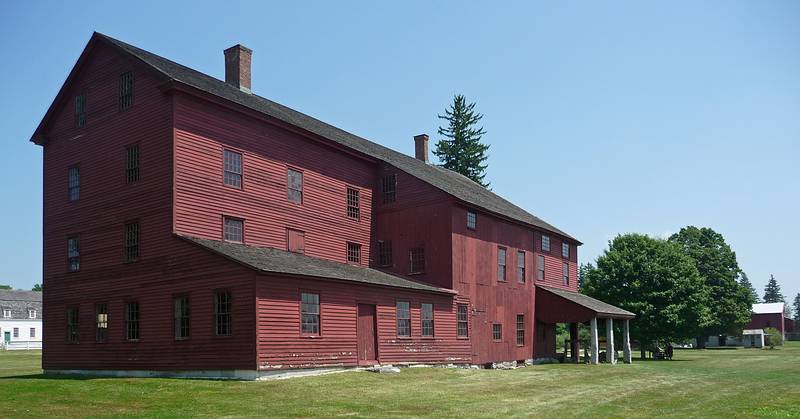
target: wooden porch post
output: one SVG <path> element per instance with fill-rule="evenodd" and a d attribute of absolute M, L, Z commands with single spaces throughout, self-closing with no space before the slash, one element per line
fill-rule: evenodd
<path fill-rule="evenodd" d="M 571 358 L 572 362 L 577 363 L 579 362 L 580 354 L 579 336 L 577 323 L 570 323 L 570 350 Z"/>
<path fill-rule="evenodd" d="M 629 329 L 629 319 L 625 319 L 623 325 L 623 342 L 624 362 L 629 365 L 632 361 L 632 357 L 630 344 Z"/>
<path fill-rule="evenodd" d="M 616 364 L 616 352 L 614 342 L 613 319 L 609 317 L 606 320 L 606 361 L 611 364 Z"/>
<path fill-rule="evenodd" d="M 597 320 L 596 317 L 591 319 L 590 323 L 591 327 L 590 349 L 591 353 L 591 364 L 599 364 L 599 352 Z"/>

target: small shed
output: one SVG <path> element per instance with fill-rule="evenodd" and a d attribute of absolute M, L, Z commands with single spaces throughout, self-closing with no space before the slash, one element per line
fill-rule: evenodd
<path fill-rule="evenodd" d="M 742 333 L 742 343 L 744 347 L 749 348 L 763 348 L 765 339 L 764 330 L 762 329 L 745 329 Z"/>

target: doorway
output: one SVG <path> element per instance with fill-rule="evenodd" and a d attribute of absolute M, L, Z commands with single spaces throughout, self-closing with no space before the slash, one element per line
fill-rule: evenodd
<path fill-rule="evenodd" d="M 357 336 L 358 358 L 359 365 L 372 365 L 377 364 L 378 355 L 376 333 L 376 306 L 372 304 L 358 304 Z"/>

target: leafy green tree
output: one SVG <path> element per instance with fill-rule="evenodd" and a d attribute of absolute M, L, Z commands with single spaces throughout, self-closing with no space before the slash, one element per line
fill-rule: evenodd
<path fill-rule="evenodd" d="M 725 241 L 722 235 L 709 228 L 699 228 L 689 225 L 670 237 L 669 241 L 678 245 L 683 252 L 693 260 L 698 271 L 710 294 L 709 306 L 712 321 L 698 336 L 699 346 L 703 346 L 704 336 L 734 334 L 738 334 L 750 320 L 754 301 L 752 293 L 738 281 L 740 270 L 736 259 L 736 255 Z"/>
<path fill-rule="evenodd" d="M 646 348 L 662 340 L 682 341 L 695 336 L 707 327 L 711 320 L 708 306 L 709 292 L 696 267 L 694 261 L 685 254 L 673 243 L 639 234 L 627 234 L 618 236 L 609 243 L 609 248 L 596 260 L 596 267 L 589 267 L 583 286 L 583 293 L 635 313 L 637 317 L 631 321 L 630 329 L 631 337 L 640 342 L 644 358 Z"/>
<path fill-rule="evenodd" d="M 765 287 L 764 295 L 763 300 L 766 303 L 785 302 L 785 297 L 782 293 L 779 285 L 771 273 L 770 279 Z"/>
<path fill-rule="evenodd" d="M 13 289 L 10 285 L 0 284 L 0 290 L 11 290 Z"/>
<path fill-rule="evenodd" d="M 798 293 L 795 298 L 793 303 L 794 315 L 794 319 L 798 326 L 800 326 L 800 293 Z"/>
<path fill-rule="evenodd" d="M 487 165 L 484 163 L 488 157 L 486 153 L 490 146 L 481 142 L 482 136 L 486 133 L 483 127 L 476 127 L 483 115 L 474 111 L 475 103 L 467 104 L 465 97 L 459 94 L 454 96 L 453 104 L 445 111 L 445 115 L 438 115 L 439 118 L 447 121 L 447 127 L 439 127 L 438 134 L 444 137 L 438 141 L 433 152 L 439 159 L 444 167 L 459 173 L 487 188 L 490 184 L 484 181 Z"/>
<path fill-rule="evenodd" d="M 752 296 L 752 300 L 754 304 L 760 302 L 760 298 L 756 290 L 750 281 L 746 273 L 742 271 L 740 274 L 739 282 L 741 286 L 742 286 L 749 290 Z"/>
<path fill-rule="evenodd" d="M 42 285 L 37 283 L 37 285 L 36 283 L 32 289 L 32 291 L 36 291 L 41 292 L 43 290 Z"/>
<path fill-rule="evenodd" d="M 595 267 L 590 263 L 585 264 L 581 264 L 579 267 L 577 282 L 578 288 L 579 291 L 583 289 L 584 282 L 587 275 L 589 271 Z"/>

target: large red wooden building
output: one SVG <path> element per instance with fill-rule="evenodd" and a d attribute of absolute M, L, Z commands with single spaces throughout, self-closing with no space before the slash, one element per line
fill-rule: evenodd
<path fill-rule="evenodd" d="M 146 374 L 181 371 L 189 375 L 257 377 L 288 369 L 343 367 L 378 363 L 433 363 L 482 364 L 550 356 L 555 350 L 553 322 L 589 322 L 598 317 L 628 319 L 633 315 L 576 293 L 578 240 L 460 175 L 428 163 L 428 136 L 414 136 L 416 157 L 409 157 L 251 93 L 250 50 L 238 45 L 225 51 L 225 82 L 95 32 L 31 139 L 44 149 L 44 369 L 48 371 L 83 371 Z"/>

